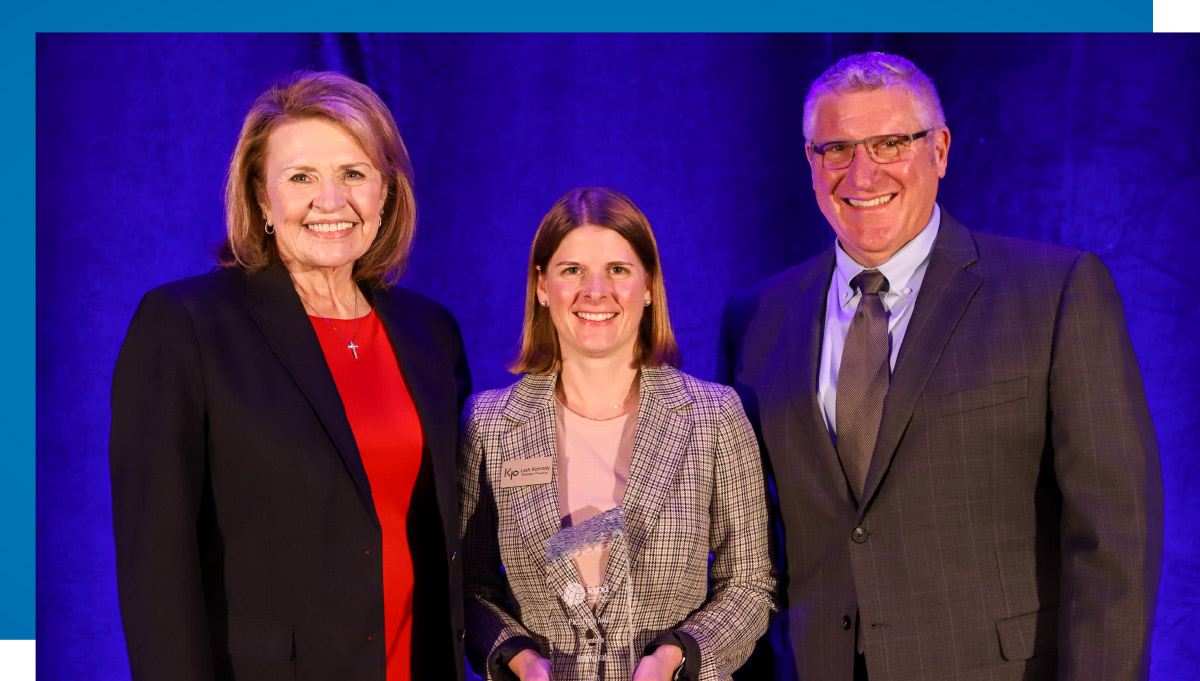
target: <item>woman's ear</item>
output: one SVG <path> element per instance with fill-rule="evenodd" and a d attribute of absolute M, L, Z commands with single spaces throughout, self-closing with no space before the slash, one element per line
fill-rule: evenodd
<path fill-rule="evenodd" d="M 540 266 L 535 266 L 535 270 L 537 271 L 537 280 L 535 290 L 539 302 L 543 307 L 548 303 L 548 292 L 546 286 L 545 275 Z"/>
<path fill-rule="evenodd" d="M 261 184 L 255 190 L 255 194 L 256 202 L 262 213 L 265 224 L 273 224 L 271 217 L 269 198 Z"/>

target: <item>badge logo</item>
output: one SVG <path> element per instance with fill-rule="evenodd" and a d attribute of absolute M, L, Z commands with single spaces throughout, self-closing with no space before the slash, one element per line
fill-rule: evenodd
<path fill-rule="evenodd" d="M 562 596 L 564 602 L 569 606 L 573 607 L 584 602 L 586 598 L 586 591 L 582 584 L 573 581 L 564 588 Z"/>
<path fill-rule="evenodd" d="M 503 462 L 501 472 L 501 488 L 507 488 L 550 483 L 553 477 L 555 462 L 553 457 L 540 457 L 536 458 L 520 459 Z"/>

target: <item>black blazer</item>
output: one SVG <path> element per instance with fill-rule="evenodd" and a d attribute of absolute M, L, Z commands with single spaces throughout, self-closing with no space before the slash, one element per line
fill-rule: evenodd
<path fill-rule="evenodd" d="M 317 338 L 285 270 L 270 268 L 253 274 L 230 268 L 169 284 L 147 293 L 135 314 L 114 371 L 110 452 L 119 597 L 133 679 L 150 681 L 297 679 L 385 681 L 382 538 L 368 479 L 340 399 Z M 413 645 L 415 678 L 463 678 L 462 621 L 454 461 L 458 414 L 471 383 L 458 325 L 446 309 L 417 293 L 394 288 L 367 294 L 387 330 L 420 418 L 426 444 L 410 513 L 409 534 L 415 574 Z"/>

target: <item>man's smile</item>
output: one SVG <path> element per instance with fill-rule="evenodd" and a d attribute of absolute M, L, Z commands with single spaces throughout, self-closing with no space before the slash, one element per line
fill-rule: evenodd
<path fill-rule="evenodd" d="M 891 201 L 898 193 L 893 193 L 867 200 L 850 198 L 842 198 L 843 201 L 853 207 L 870 207 L 883 205 Z"/>

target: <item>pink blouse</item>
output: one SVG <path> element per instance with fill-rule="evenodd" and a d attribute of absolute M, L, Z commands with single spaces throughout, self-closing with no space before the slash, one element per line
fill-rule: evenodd
<path fill-rule="evenodd" d="M 560 513 L 563 527 L 571 527 L 621 504 L 629 477 L 637 419 L 637 410 L 613 419 L 593 420 L 574 413 L 559 402 L 556 409 L 557 469 Z M 593 607 L 607 588 L 603 581 L 604 567 L 607 562 L 610 542 L 579 552 L 574 558 L 581 584 L 585 587 L 587 601 Z"/>

